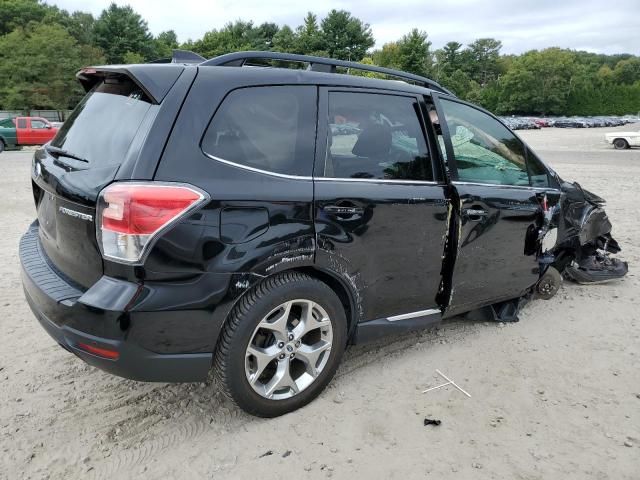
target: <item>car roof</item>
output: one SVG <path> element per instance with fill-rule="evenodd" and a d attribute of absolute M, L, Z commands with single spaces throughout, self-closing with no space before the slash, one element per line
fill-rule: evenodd
<path fill-rule="evenodd" d="M 197 66 L 200 70 L 222 79 L 232 79 L 236 82 L 248 85 L 289 84 L 347 87 L 352 87 L 394 91 L 422 95 L 430 95 L 434 93 L 444 94 L 425 87 L 398 80 L 380 79 L 346 74 L 321 72 L 299 69 L 268 67 L 257 67 Z"/>

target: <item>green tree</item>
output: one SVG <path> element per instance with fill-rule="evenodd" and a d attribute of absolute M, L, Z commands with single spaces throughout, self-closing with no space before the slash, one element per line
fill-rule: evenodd
<path fill-rule="evenodd" d="M 10 33 L 0 37 L 0 101 L 2 108 L 9 109 L 47 108 L 52 109 L 67 109 L 73 107 L 84 93 L 73 74 L 84 66 L 104 63 L 104 59 L 98 50 L 92 47 L 78 44 L 65 28 L 59 25 L 39 24 L 32 24 L 25 28 L 17 28 Z"/>
<path fill-rule="evenodd" d="M 619 61 L 614 68 L 612 78 L 617 83 L 630 85 L 640 80 L 640 58 L 631 58 Z"/>
<path fill-rule="evenodd" d="M 259 29 L 254 27 L 251 21 L 247 22 L 238 20 L 234 22 L 226 24 L 222 29 L 218 30 L 215 29 L 205 33 L 201 40 L 194 42 L 193 46 L 195 51 L 206 58 L 209 58 L 228 53 L 245 50 L 267 50 L 269 46 L 265 38 Z"/>
<path fill-rule="evenodd" d="M 398 69 L 400 68 L 400 47 L 399 42 L 391 42 L 384 44 L 380 50 L 375 50 L 371 57 L 375 64 L 381 66 L 389 68 Z"/>
<path fill-rule="evenodd" d="M 321 26 L 322 36 L 324 40 L 324 48 L 329 56 L 333 58 L 345 60 L 358 61 L 364 57 L 368 49 L 374 45 L 374 39 L 369 25 L 354 17 L 347 11 L 334 9 L 321 21 Z"/>
<path fill-rule="evenodd" d="M 323 33 L 320 29 L 317 22 L 317 16 L 309 11 L 304 20 L 303 24 L 296 29 L 296 52 L 301 54 L 325 56 L 328 54 Z"/>
<path fill-rule="evenodd" d="M 501 111 L 528 113 L 555 114 L 564 114 L 566 110 L 568 97 L 572 87 L 573 77 L 578 71 L 575 56 L 572 52 L 556 48 L 550 48 L 542 51 L 530 51 L 517 58 L 513 63 L 511 69 L 500 79 L 499 84 L 502 90 L 500 106 Z"/>
<path fill-rule="evenodd" d="M 113 2 L 107 9 L 103 10 L 100 16 L 96 21 L 93 29 L 94 43 L 104 51 L 107 62 L 117 64 L 125 61 L 125 55 L 129 52 L 136 53 L 146 60 L 153 60 L 155 55 L 153 38 L 148 29 L 147 22 L 129 6 L 120 7 Z"/>
<path fill-rule="evenodd" d="M 179 45 L 175 31 L 171 30 L 167 30 L 169 31 L 164 31 L 157 35 L 154 40 L 155 44 L 155 48 L 154 49 L 156 53 L 158 58 L 167 58 L 172 56 L 172 50 L 177 49 Z"/>
<path fill-rule="evenodd" d="M 470 77 L 482 86 L 497 78 L 500 71 L 500 50 L 502 46 L 501 41 L 490 38 L 483 38 L 472 42 L 464 52 L 461 58 L 462 62 L 462 69 L 468 73 Z"/>
<path fill-rule="evenodd" d="M 462 66 L 463 56 L 461 52 L 463 46 L 460 42 L 450 41 L 442 49 L 436 50 L 435 54 L 436 62 L 436 68 L 438 75 L 450 76 L 454 72 L 458 70 L 462 70 Z"/>
<path fill-rule="evenodd" d="M 19 27 L 25 27 L 31 22 L 41 22 L 47 14 L 47 7 L 36 0 L 0 0 L 0 35 L 4 35 Z"/>
<path fill-rule="evenodd" d="M 91 45 L 93 40 L 93 28 L 95 23 L 95 19 L 92 14 L 79 11 L 75 11 L 60 22 L 63 25 L 79 44 Z"/>
<path fill-rule="evenodd" d="M 398 43 L 398 56 L 399 66 L 401 70 L 419 75 L 426 76 L 430 75 L 432 64 L 432 55 L 430 51 L 431 42 L 427 40 L 427 33 L 414 28 L 409 34 L 403 36 Z"/>
<path fill-rule="evenodd" d="M 297 53 L 297 36 L 289 26 L 285 25 L 273 36 L 272 43 L 273 43 L 272 48 L 274 51 L 286 53 Z"/>

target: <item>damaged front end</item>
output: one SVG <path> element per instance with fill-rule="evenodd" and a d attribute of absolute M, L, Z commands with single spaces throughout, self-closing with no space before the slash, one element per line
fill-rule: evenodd
<path fill-rule="evenodd" d="M 604 209 L 605 199 L 585 190 L 577 183 L 561 182 L 562 194 L 559 205 L 545 213 L 545 217 L 541 231 L 541 263 L 556 270 L 566 278 L 582 284 L 600 283 L 621 278 L 628 272 L 628 263 L 610 256 L 621 250 L 617 242 L 611 235 L 612 226 Z M 538 291 L 542 290 L 538 285 Z"/>

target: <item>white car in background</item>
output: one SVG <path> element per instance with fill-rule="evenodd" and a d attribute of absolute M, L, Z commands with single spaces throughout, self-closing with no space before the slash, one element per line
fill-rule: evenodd
<path fill-rule="evenodd" d="M 617 132 L 609 133 L 605 134 L 605 138 L 608 143 L 613 144 L 615 149 L 624 149 L 629 148 L 635 146 L 640 146 L 640 130 L 633 132 Z"/>

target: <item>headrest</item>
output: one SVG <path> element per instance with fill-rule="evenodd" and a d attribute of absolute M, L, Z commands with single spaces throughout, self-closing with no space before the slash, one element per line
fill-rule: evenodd
<path fill-rule="evenodd" d="M 364 157 L 379 157 L 387 155 L 390 149 L 392 137 L 390 127 L 384 125 L 372 124 L 363 129 L 352 149 L 352 153 L 357 156 Z"/>

